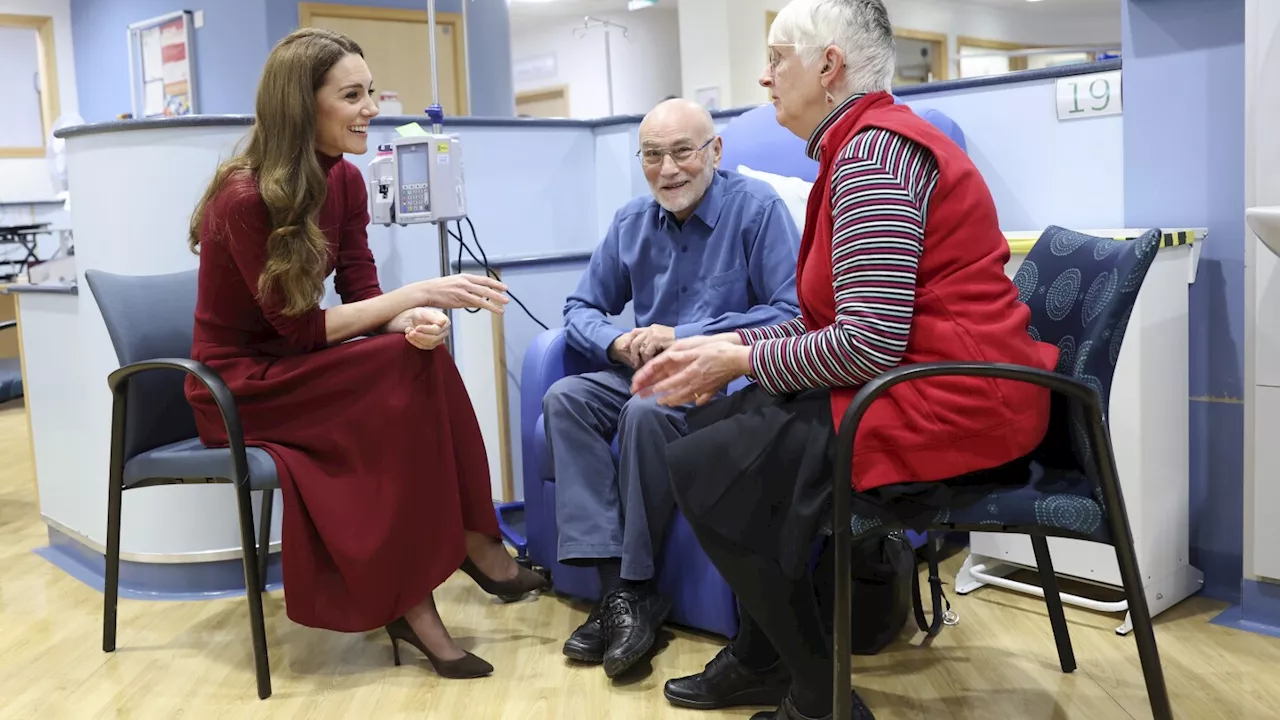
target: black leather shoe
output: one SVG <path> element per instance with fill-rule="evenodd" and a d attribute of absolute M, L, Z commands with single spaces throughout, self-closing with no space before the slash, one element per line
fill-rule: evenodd
<path fill-rule="evenodd" d="M 753 715 L 751 720 L 833 720 L 833 712 L 818 718 L 813 718 L 803 715 L 796 709 L 789 696 L 784 698 L 777 710 L 760 712 Z M 874 720 L 874 715 L 854 690 L 852 697 L 853 701 L 852 708 L 852 720 Z"/>
<path fill-rule="evenodd" d="M 743 706 L 769 706 L 779 704 L 785 697 L 790 684 L 790 675 L 780 661 L 768 670 L 756 671 L 747 668 L 733 655 L 732 646 L 726 646 L 707 664 L 703 672 L 691 676 L 669 680 L 664 686 L 664 695 L 673 705 L 696 709 L 715 709 Z"/>
<path fill-rule="evenodd" d="M 604 629 L 607 640 L 607 647 L 603 662 L 606 675 L 612 679 L 627 671 L 651 649 L 656 639 L 656 632 L 665 622 L 671 610 L 670 602 L 655 592 L 639 592 L 630 588 L 621 588 L 610 593 L 605 599 Z"/>
<path fill-rule="evenodd" d="M 588 663 L 599 664 L 603 661 L 607 645 L 603 619 L 604 615 L 604 608 L 603 603 L 598 603 L 592 610 L 586 621 L 573 632 L 563 646 L 563 654 L 571 659 Z"/>

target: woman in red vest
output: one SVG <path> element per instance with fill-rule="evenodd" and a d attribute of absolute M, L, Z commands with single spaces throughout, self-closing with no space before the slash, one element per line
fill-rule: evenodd
<path fill-rule="evenodd" d="M 755 718 L 820 718 L 831 715 L 831 640 L 817 603 L 807 563 L 814 539 L 829 516 L 834 441 L 840 420 L 860 385 L 901 364 L 954 360 L 1001 362 L 1054 370 L 1058 349 L 1028 335 L 1030 313 L 1003 269 L 1010 255 L 989 190 L 964 150 L 889 94 L 896 54 L 892 31 L 882 0 L 794 0 L 779 13 L 769 33 L 768 66 L 759 82 L 770 90 L 779 123 L 808 141 L 807 152 L 820 166 L 809 202 L 796 275 L 802 316 L 786 324 L 681 341 L 636 373 L 633 390 L 672 405 L 704 402 L 735 377 L 750 376 L 753 386 L 689 414 L 691 434 L 669 446 L 668 459 L 677 500 L 707 553 L 738 596 L 742 626 L 737 638 L 697 675 L 668 682 L 665 695 L 675 704 L 703 708 L 778 702 L 779 708 Z M 852 483 L 856 503 L 919 516 L 967 491 L 939 481 L 965 476 L 962 486 L 979 498 L 993 484 L 1025 482 L 1027 456 L 1048 430 L 1049 391 L 1028 384 L 983 378 L 933 378 L 897 385 L 873 404 L 858 429 Z M 855 695 L 856 718 L 873 716 Z"/>

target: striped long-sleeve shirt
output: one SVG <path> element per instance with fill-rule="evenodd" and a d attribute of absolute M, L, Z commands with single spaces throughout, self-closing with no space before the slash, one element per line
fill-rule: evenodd
<path fill-rule="evenodd" d="M 860 133 L 843 148 L 833 168 L 831 186 L 833 214 L 832 269 L 837 317 L 832 325 L 807 333 L 802 317 L 779 325 L 737 331 L 751 351 L 752 376 L 770 393 L 779 394 L 811 388 L 859 386 L 896 366 L 905 352 L 912 322 L 917 266 L 922 250 L 929 199 L 939 177 L 934 156 L 916 143 L 888 130 L 873 128 Z M 823 132 L 860 96 L 853 96 L 836 108 L 812 136 L 808 151 L 815 159 Z"/>

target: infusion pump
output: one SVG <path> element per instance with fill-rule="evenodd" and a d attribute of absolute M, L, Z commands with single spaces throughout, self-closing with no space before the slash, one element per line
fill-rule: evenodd
<path fill-rule="evenodd" d="M 371 223 L 385 225 L 397 224 L 440 223 L 465 218 L 467 213 L 461 146 L 458 136 L 439 134 L 397 136 L 390 145 L 379 145 L 378 154 L 369 166 L 369 188 Z"/>

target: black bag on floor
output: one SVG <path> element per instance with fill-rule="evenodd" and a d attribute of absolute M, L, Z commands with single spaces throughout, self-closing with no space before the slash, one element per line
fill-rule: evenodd
<path fill-rule="evenodd" d="M 942 594 L 936 555 L 935 538 L 931 535 L 924 548 L 930 571 L 930 581 L 934 613 L 932 623 L 926 622 L 920 593 L 916 553 L 905 533 L 900 531 L 887 532 L 871 532 L 853 540 L 851 548 L 851 650 L 853 655 L 875 655 L 895 640 L 901 633 L 913 611 L 920 629 L 932 637 L 940 630 L 950 606 Z M 833 588 L 819 588 L 819 594 L 828 604 L 822 610 L 824 622 L 832 623 L 831 603 L 834 597 Z M 834 561 L 834 551 L 829 538 L 823 561 Z M 830 572 L 819 572 L 817 577 L 834 578 Z M 941 609 L 945 602 L 946 612 Z"/>
<path fill-rule="evenodd" d="M 916 575 L 916 558 L 914 550 L 905 534 L 900 532 L 871 533 L 855 539 L 852 546 L 851 589 L 851 650 L 854 655 L 874 655 L 896 639 L 908 621 L 912 608 L 912 580 Z"/>

